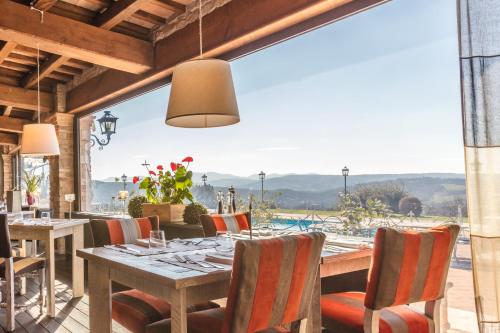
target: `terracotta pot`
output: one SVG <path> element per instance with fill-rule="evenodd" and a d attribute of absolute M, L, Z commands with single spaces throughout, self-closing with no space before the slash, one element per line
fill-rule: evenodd
<path fill-rule="evenodd" d="M 143 216 L 158 216 L 160 223 L 183 223 L 183 214 L 186 206 L 182 204 L 154 204 L 146 203 L 142 205 Z"/>

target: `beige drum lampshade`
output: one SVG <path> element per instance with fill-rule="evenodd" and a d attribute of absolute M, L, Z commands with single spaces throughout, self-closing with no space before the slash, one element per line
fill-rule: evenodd
<path fill-rule="evenodd" d="M 50 124 L 39 124 L 28 124 L 23 126 L 23 133 L 21 147 L 21 154 L 27 156 L 52 156 L 60 154 L 59 146 L 54 125 Z"/>
<path fill-rule="evenodd" d="M 174 68 L 171 90 L 167 113 L 166 124 L 177 127 L 196 128 L 216 127 L 230 125 L 238 123 L 240 119 L 233 83 L 230 66 L 228 62 L 215 59 L 203 59 L 185 62 L 178 65 Z"/>

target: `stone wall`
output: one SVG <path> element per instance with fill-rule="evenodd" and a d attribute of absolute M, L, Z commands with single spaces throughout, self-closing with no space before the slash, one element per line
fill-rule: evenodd
<path fill-rule="evenodd" d="M 94 116 L 90 115 L 79 119 L 80 149 L 79 154 L 79 173 L 80 197 L 81 197 L 79 209 L 81 211 L 91 211 L 92 196 L 91 169 L 91 144 L 90 139 L 93 128 Z"/>
<path fill-rule="evenodd" d="M 2 160 L 2 164 L 1 168 L 2 172 L 1 175 L 2 176 L 0 181 L 1 185 L 0 192 L 0 196 L 5 197 L 6 193 L 6 191 L 11 190 L 13 186 L 13 164 L 12 155 L 6 154 L 2 154 L 1 156 Z"/>
<path fill-rule="evenodd" d="M 69 204 L 64 199 L 64 195 L 75 193 L 74 182 L 74 148 L 73 144 L 74 134 L 74 126 L 73 122 L 74 118 L 73 114 L 61 113 L 55 113 L 51 118 L 51 123 L 55 125 L 60 149 L 60 156 L 49 157 L 50 175 L 50 198 L 51 208 L 54 209 L 54 217 L 63 217 L 65 212 L 69 211 Z"/>

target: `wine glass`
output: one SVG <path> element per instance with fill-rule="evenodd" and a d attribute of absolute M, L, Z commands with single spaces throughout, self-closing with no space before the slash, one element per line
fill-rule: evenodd
<path fill-rule="evenodd" d="M 71 220 L 71 213 L 72 207 L 72 203 L 75 199 L 75 194 L 67 194 L 63 197 L 65 197 L 65 201 L 69 203 L 69 220 Z"/>
<path fill-rule="evenodd" d="M 151 248 L 164 248 L 166 247 L 166 243 L 165 234 L 163 230 L 152 230 L 154 231 L 150 231 L 149 246 Z"/>

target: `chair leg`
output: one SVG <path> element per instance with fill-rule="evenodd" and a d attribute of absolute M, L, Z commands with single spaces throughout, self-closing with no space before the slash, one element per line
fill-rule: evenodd
<path fill-rule="evenodd" d="M 425 303 L 425 314 L 430 318 L 431 318 L 434 325 L 434 333 L 439 333 L 442 331 L 441 326 L 441 314 L 442 304 L 441 300 L 437 300 L 433 301 L 429 301 Z"/>
<path fill-rule="evenodd" d="M 365 307 L 364 322 L 364 333 L 379 333 L 380 310 L 373 310 L 366 308 Z"/>
<path fill-rule="evenodd" d="M 46 280 L 45 268 L 38 270 L 39 288 L 40 296 L 40 313 L 43 314 L 43 310 L 45 305 L 45 278 Z"/>
<path fill-rule="evenodd" d="M 5 266 L 6 288 L 6 300 L 7 306 L 6 310 L 7 314 L 6 323 L 6 327 L 7 331 L 14 331 L 15 327 L 15 298 L 14 287 L 15 283 L 13 263 L 13 258 L 5 258 Z"/>

